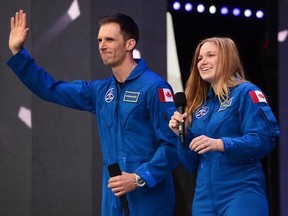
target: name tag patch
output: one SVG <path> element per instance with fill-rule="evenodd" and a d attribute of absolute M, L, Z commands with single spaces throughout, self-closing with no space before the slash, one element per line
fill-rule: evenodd
<path fill-rule="evenodd" d="M 123 101 L 127 102 L 131 102 L 134 103 L 138 102 L 139 97 L 140 93 L 140 92 L 125 91 L 125 92 L 124 96 Z"/>

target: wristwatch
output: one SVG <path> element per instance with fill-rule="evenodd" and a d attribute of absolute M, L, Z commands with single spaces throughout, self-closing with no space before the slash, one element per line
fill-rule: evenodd
<path fill-rule="evenodd" d="M 146 183 L 145 182 L 140 176 L 134 173 L 135 179 L 135 184 L 137 187 L 141 187 L 145 186 Z"/>

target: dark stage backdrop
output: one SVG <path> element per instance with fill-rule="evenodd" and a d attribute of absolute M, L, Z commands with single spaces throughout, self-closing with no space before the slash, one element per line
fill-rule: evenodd
<path fill-rule="evenodd" d="M 150 68 L 158 72 L 164 77 L 166 76 L 166 1 L 140 0 L 127 0 L 123 1 L 111 0 L 50 0 L 44 1 L 2 0 L 0 4 L 0 149 L 0 216 L 96 216 L 100 215 L 101 191 L 101 152 L 97 129 L 93 115 L 44 102 L 29 92 L 17 79 L 5 64 L 10 55 L 8 50 L 9 20 L 20 7 L 28 12 L 29 36 L 25 46 L 32 54 L 39 64 L 49 71 L 58 79 L 72 80 L 77 79 L 96 79 L 105 77 L 111 74 L 111 70 L 103 65 L 98 53 L 97 36 L 97 19 L 108 13 L 122 12 L 132 16 L 140 25 L 140 41 L 138 48 L 141 56 L 145 58 Z M 265 162 L 269 196 L 271 207 L 271 216 L 288 215 L 288 190 L 287 185 L 288 179 L 287 160 L 288 100 L 286 91 L 288 66 L 287 57 L 287 39 L 277 42 L 277 1 L 266 0 L 267 19 L 250 23 L 246 20 L 195 17 L 186 15 L 182 17 L 178 14 L 173 15 L 174 28 L 183 83 L 185 83 L 196 44 L 203 37 L 217 35 L 231 36 L 238 44 L 249 78 L 263 89 L 267 94 L 273 110 L 278 114 L 282 132 L 278 152 L 278 147 Z M 195 176 L 187 173 L 180 166 L 175 173 L 177 206 L 175 216 L 190 216 Z M 279 0 L 279 32 L 283 38 L 287 32 L 287 0 Z M 276 50 L 279 44 L 279 70 Z M 278 81 L 279 83 L 279 100 L 278 97 Z M 185 29 L 180 28 L 184 25 Z"/>
<path fill-rule="evenodd" d="M 90 80 L 109 76 L 112 72 L 109 68 L 105 68 L 98 54 L 97 31 L 99 18 L 109 13 L 116 12 L 126 13 L 134 18 L 140 27 L 140 41 L 138 49 L 150 68 L 161 74 L 165 79 L 166 73 L 166 2 L 149 0 L 127 0 L 123 1 L 111 0 L 54 0 L 40 1 L 2 0 L 0 6 L 1 27 L 0 32 L 1 58 L 0 69 L 0 216 L 95 216 L 100 214 L 102 174 L 101 170 L 102 156 L 95 119 L 92 114 L 66 108 L 43 101 L 32 94 L 18 80 L 5 64 L 11 54 L 8 50 L 9 20 L 19 9 L 24 9 L 28 14 L 28 24 L 30 29 L 29 38 L 25 46 L 31 53 L 38 63 L 58 79 L 70 80 L 81 79 Z"/>
<path fill-rule="evenodd" d="M 280 166 L 279 164 L 280 184 L 280 204 L 281 210 L 280 215 L 284 216 L 288 215 L 288 156 L 288 96 L 287 92 L 288 74 L 288 13 L 287 15 L 288 7 L 288 0 L 279 0 L 279 30 L 278 34 L 279 52 L 279 103 L 280 123 L 281 131 L 279 153 L 279 158 Z"/>
<path fill-rule="evenodd" d="M 194 11 L 189 13 L 182 11 L 173 11 L 171 7 L 168 8 L 171 13 L 173 20 L 179 63 L 184 86 L 189 75 L 193 53 L 199 41 L 204 38 L 214 36 L 223 36 L 230 37 L 236 42 L 246 73 L 248 79 L 260 87 L 267 95 L 270 104 L 278 119 L 287 122 L 287 104 L 282 108 L 286 110 L 286 118 L 278 116 L 278 61 L 277 44 L 278 3 L 273 0 L 267 0 L 265 1 L 238 1 L 234 3 L 230 0 L 230 5 L 234 4 L 242 7 L 255 6 L 258 2 L 258 7 L 265 9 L 265 15 L 264 19 L 246 18 L 242 16 L 236 17 L 230 16 L 210 15 L 207 13 L 199 14 Z M 278 165 L 279 155 L 279 146 L 276 147 L 268 157 L 263 160 L 263 164 L 267 179 L 267 188 L 269 199 L 271 216 L 279 216 L 280 212 L 279 187 L 279 169 Z M 187 205 L 187 200 L 193 199 L 191 184 L 194 180 L 195 176 L 184 173 L 183 169 L 179 169 L 179 176 L 185 176 L 185 178 L 178 178 L 176 182 L 179 184 L 179 199 L 187 198 L 181 202 L 176 206 L 183 210 L 181 216 L 187 216 L 191 215 L 191 206 Z M 212 1 L 206 0 L 200 2 L 209 5 Z M 287 169 L 283 164 L 283 172 L 286 168 L 286 183 L 287 181 Z M 284 54 L 283 60 L 287 65 L 287 59 Z M 228 5 L 228 1 L 217 1 L 218 4 L 226 2 Z M 169 4 L 175 0 L 168 0 Z M 283 84 L 283 98 L 285 93 Z M 281 196 L 286 196 L 286 192 Z M 281 82 L 285 82 L 283 78 Z M 282 10 L 287 11 L 287 8 Z M 285 70 L 286 74 L 287 77 L 287 70 Z"/>

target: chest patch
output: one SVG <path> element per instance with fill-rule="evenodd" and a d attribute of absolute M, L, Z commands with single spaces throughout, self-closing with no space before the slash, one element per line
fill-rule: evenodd
<path fill-rule="evenodd" d="M 196 118 L 200 118 L 206 115 L 209 111 L 209 107 L 205 106 L 201 107 L 200 108 L 196 110 L 195 114 Z"/>
<path fill-rule="evenodd" d="M 138 97 L 139 99 L 140 92 L 125 91 L 125 92 L 124 96 L 123 101 L 127 102 L 131 102 L 134 103 L 138 102 Z"/>
<path fill-rule="evenodd" d="M 111 103 L 109 102 L 113 101 L 114 97 L 114 88 L 110 88 L 105 94 L 105 102 L 107 103 Z"/>
<path fill-rule="evenodd" d="M 221 104 L 218 110 L 218 112 L 221 111 L 225 110 L 232 105 L 233 97 L 229 99 L 229 100 L 222 103 Z"/>

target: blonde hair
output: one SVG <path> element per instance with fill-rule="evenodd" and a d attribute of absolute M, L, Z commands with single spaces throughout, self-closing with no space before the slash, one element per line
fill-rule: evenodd
<path fill-rule="evenodd" d="M 190 71 L 190 74 L 185 87 L 185 92 L 187 99 L 187 103 L 186 110 L 188 113 L 192 113 L 204 103 L 206 99 L 209 90 L 211 86 L 211 84 L 203 80 L 200 76 L 198 68 L 197 69 L 198 58 L 202 45 L 207 42 L 212 42 L 217 46 L 218 50 L 218 58 L 219 64 L 222 64 L 222 70 L 218 84 L 217 89 L 218 89 L 216 93 L 221 104 L 222 103 L 229 99 L 229 93 L 230 95 L 229 87 L 237 86 L 238 85 L 245 80 L 245 76 L 244 71 L 237 48 L 233 40 L 229 38 L 225 37 L 212 37 L 203 40 L 199 43 L 194 53 L 194 54 Z M 192 121 L 192 119 L 189 120 Z"/>

